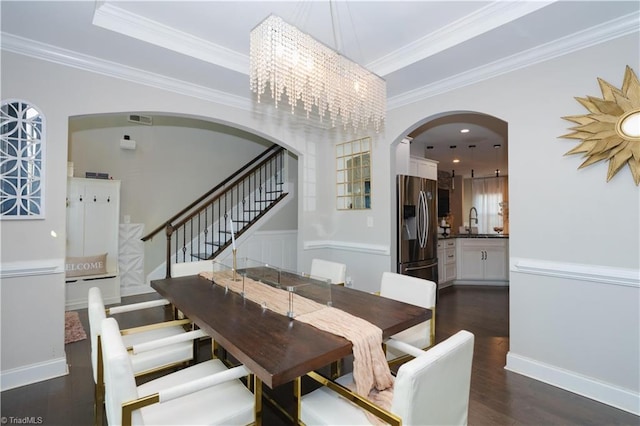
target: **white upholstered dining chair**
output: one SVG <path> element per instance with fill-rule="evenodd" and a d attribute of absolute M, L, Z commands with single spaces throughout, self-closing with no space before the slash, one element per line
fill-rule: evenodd
<path fill-rule="evenodd" d="M 435 343 L 436 292 L 438 287 L 434 282 L 411 276 L 390 272 L 384 272 L 381 280 L 380 295 L 395 300 L 429 309 L 432 311 L 432 319 L 419 324 L 392 336 L 392 338 L 422 349 L 426 349 Z M 387 359 L 392 362 L 396 362 L 408 358 L 399 352 L 393 348 L 387 347 Z"/>
<path fill-rule="evenodd" d="M 332 284 L 343 285 L 345 284 L 346 276 L 346 265 L 341 263 L 314 258 L 311 264 L 310 276 L 320 278 L 329 279 Z"/>
<path fill-rule="evenodd" d="M 199 332 L 187 332 L 185 326 L 190 327 L 190 320 L 179 320 L 146 325 L 122 331 L 124 344 L 128 347 L 139 344 L 170 337 L 180 336 L 182 340 L 158 349 L 139 354 L 130 354 L 134 374 L 141 375 L 154 372 L 158 370 L 178 366 L 190 362 L 194 357 L 194 349 L 193 338 L 206 334 Z M 102 321 L 109 315 L 126 313 L 168 305 L 168 301 L 163 299 L 105 308 L 100 288 L 94 287 L 88 291 L 88 310 L 91 344 L 91 363 L 95 388 L 95 420 L 97 425 L 101 426 L 104 400 L 104 384 L 102 350 Z"/>
<path fill-rule="evenodd" d="M 391 424 L 416 425 L 467 425 L 474 338 L 472 333 L 462 330 L 427 351 L 423 351 L 408 344 L 390 339 L 388 345 L 399 351 L 405 351 L 416 358 L 400 366 L 395 380 L 391 408 L 387 411 L 351 391 L 349 387 L 353 380 L 351 373 L 332 382 L 313 373 L 309 374 L 324 385 L 301 398 L 301 419 L 307 426 L 324 425 L 371 425 L 370 421 L 361 407 L 365 406 L 378 417 L 387 416 L 384 421 Z"/>
<path fill-rule="evenodd" d="M 239 379 L 250 374 L 243 365 L 229 369 L 218 359 L 209 360 L 169 374 L 137 386 L 135 380 L 131 359 L 123 342 L 117 322 L 114 318 L 107 318 L 102 323 L 105 376 L 106 404 L 107 421 L 109 425 L 242 425 L 254 423 L 255 417 L 254 411 L 255 399 L 253 394 Z M 134 346 L 134 351 L 144 353 L 144 345 Z"/>

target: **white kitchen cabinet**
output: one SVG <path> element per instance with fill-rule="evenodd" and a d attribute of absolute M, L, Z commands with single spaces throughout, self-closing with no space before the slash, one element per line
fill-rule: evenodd
<path fill-rule="evenodd" d="M 438 241 L 438 253 L 437 251 L 438 259 L 438 273 L 440 288 L 446 287 L 452 284 L 452 282 L 456 279 L 457 275 L 456 258 L 457 257 L 456 250 L 456 239 L 444 239 Z"/>
<path fill-rule="evenodd" d="M 67 215 L 66 254 L 67 258 L 95 256 L 106 253 L 106 273 L 102 274 L 86 275 L 78 277 L 66 277 L 66 309 L 72 309 L 83 308 L 87 306 L 87 297 L 88 289 L 95 286 L 100 288 L 106 304 L 120 303 L 120 285 L 118 261 L 118 254 L 120 181 L 96 179 L 69 178 L 67 192 Z"/>
<path fill-rule="evenodd" d="M 409 162 L 409 175 L 422 177 L 427 178 L 433 180 L 437 180 L 438 176 L 437 170 L 437 166 L 438 162 L 436 161 L 418 157 L 411 156 Z"/>
<path fill-rule="evenodd" d="M 476 282 L 480 284 L 497 285 L 505 285 L 508 281 L 508 239 L 504 238 L 459 238 L 457 249 L 457 282 L 465 284 L 472 284 Z"/>

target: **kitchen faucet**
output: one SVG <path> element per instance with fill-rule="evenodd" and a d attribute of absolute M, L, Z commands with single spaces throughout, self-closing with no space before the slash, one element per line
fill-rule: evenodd
<path fill-rule="evenodd" d="M 476 208 L 472 206 L 469 212 L 469 222 L 468 233 L 471 234 L 472 232 L 472 220 L 476 220 L 475 221 L 476 226 L 478 223 L 478 213 Z M 472 217 L 472 212 L 474 212 L 475 210 L 475 217 Z"/>

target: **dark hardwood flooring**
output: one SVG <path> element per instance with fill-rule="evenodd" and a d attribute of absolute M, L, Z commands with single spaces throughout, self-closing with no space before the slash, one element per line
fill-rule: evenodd
<path fill-rule="evenodd" d="M 508 288 L 495 287 L 469 287 L 447 288 L 440 294 L 437 313 L 437 341 L 442 340 L 461 329 L 470 330 L 475 336 L 475 343 L 469 414 L 469 425 L 640 425 L 640 417 L 508 371 L 504 367 L 509 344 Z M 90 341 L 86 340 L 65 345 L 70 375 L 6 391 L 0 394 L 2 424 L 93 425 L 93 385 L 90 361 Z M 117 316 L 122 328 L 142 323 L 162 320 L 168 313 L 158 308 L 143 314 Z M 286 424 L 265 404 L 264 424 L 268 426 Z M 123 303 L 148 300 L 155 294 L 124 298 Z M 89 331 L 86 309 L 78 311 L 85 330 Z M 209 345 L 202 345 L 200 355 L 206 357 L 210 350 Z"/>

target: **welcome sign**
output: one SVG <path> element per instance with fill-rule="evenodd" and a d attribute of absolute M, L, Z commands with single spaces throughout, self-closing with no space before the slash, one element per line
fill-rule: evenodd
<path fill-rule="evenodd" d="M 107 253 L 95 256 L 75 257 L 70 257 L 66 258 L 65 267 L 66 277 L 75 277 L 91 275 L 97 275 L 106 274 L 106 259 Z"/>

